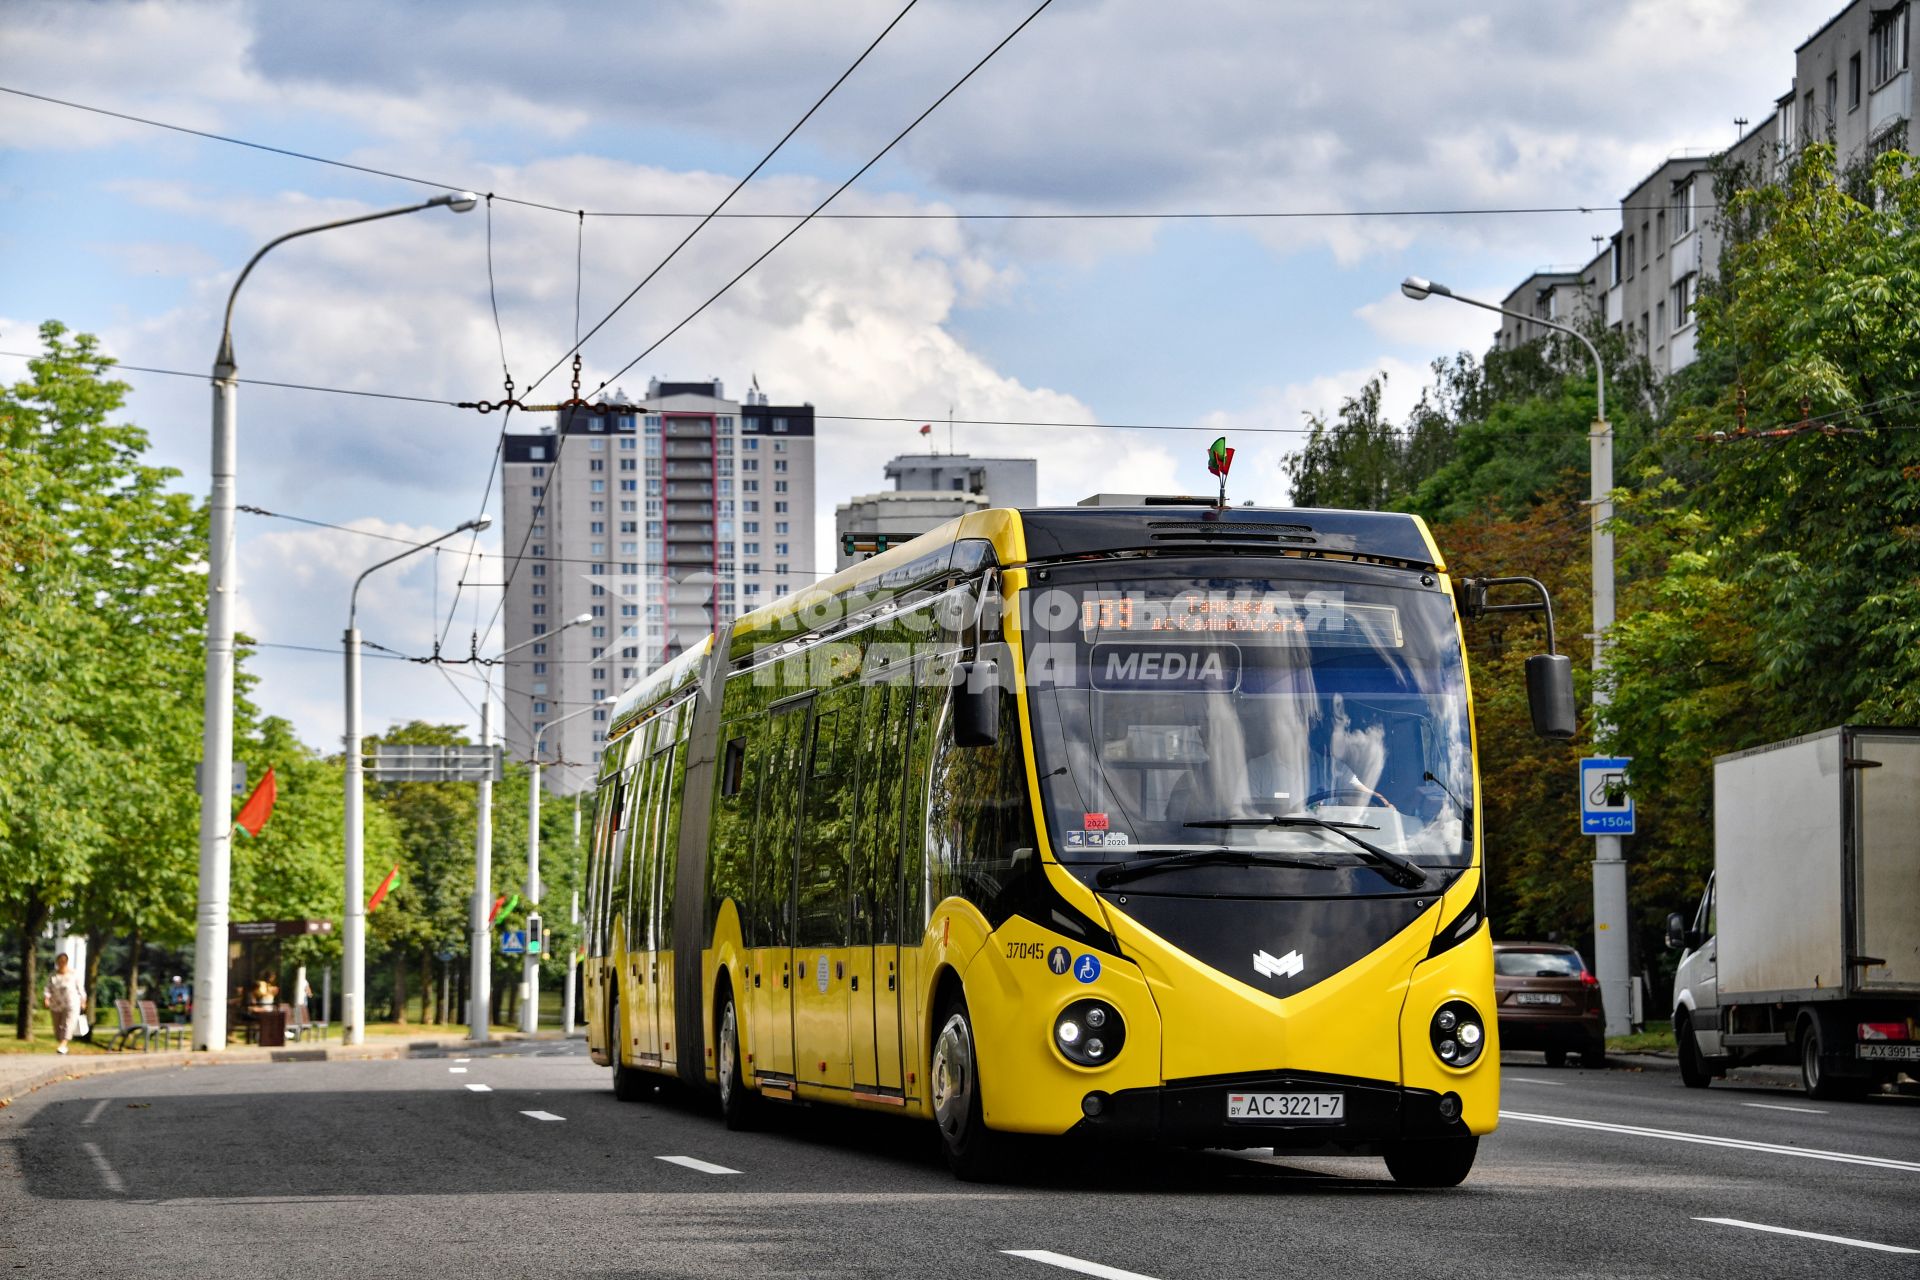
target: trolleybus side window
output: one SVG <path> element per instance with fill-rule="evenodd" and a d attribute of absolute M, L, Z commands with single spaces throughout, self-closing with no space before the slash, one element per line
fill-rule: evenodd
<path fill-rule="evenodd" d="M 1024 769 L 1012 697 L 999 698 L 1000 730 L 997 743 L 982 747 L 957 747 L 950 711 L 942 715 L 927 805 L 929 871 L 933 885 L 931 901 L 956 895 L 977 904 L 995 925 L 1013 912 L 1020 871 L 1032 865 L 1015 857 L 1016 850 L 1033 850 L 1037 845 L 1027 800 Z"/>
<path fill-rule="evenodd" d="M 658 913 L 660 924 L 660 944 L 663 949 L 671 947 L 679 834 L 684 800 L 684 777 L 687 749 L 685 726 L 688 718 L 683 713 L 678 719 L 674 745 L 662 758 L 667 762 L 664 785 L 661 868 Z"/>
<path fill-rule="evenodd" d="M 748 946 L 754 943 L 750 916 L 751 850 L 757 800 L 759 771 L 763 768 L 766 721 L 759 717 L 723 727 L 722 733 L 729 734 L 727 749 L 729 760 L 737 760 L 730 790 L 723 780 L 721 795 L 715 805 L 712 826 L 708 920 L 717 920 L 721 903 L 733 899 Z"/>
<path fill-rule="evenodd" d="M 898 854 L 901 826 L 900 802 L 905 754 L 905 727 L 910 723 L 912 692 L 909 672 L 904 667 L 867 686 L 861 705 L 858 775 L 858 814 L 853 843 L 854 858 L 855 943 L 883 945 L 899 941 L 899 913 Z"/>
<path fill-rule="evenodd" d="M 793 856 L 797 822 L 797 805 L 802 799 L 805 783 L 803 734 L 808 724 L 808 705 L 804 700 L 774 712 L 770 718 L 767 759 L 758 826 L 753 846 L 754 865 L 752 894 L 755 934 L 749 944 L 756 947 L 791 945 L 791 912 L 794 875 Z"/>
<path fill-rule="evenodd" d="M 640 774 L 641 766 L 629 765 L 623 770 L 614 801 L 615 825 L 610 837 L 608 891 L 603 917 L 609 930 L 608 951 L 613 949 L 612 926 L 616 919 L 622 922 L 621 935 L 623 947 L 630 949 L 634 945 L 630 926 L 633 868 L 633 833 L 636 823 L 637 797 L 642 788 Z"/>
<path fill-rule="evenodd" d="M 598 799 L 597 812 L 593 828 L 587 888 L 588 896 L 588 951 L 591 956 L 600 957 L 607 955 L 608 944 L 605 907 L 609 892 L 610 864 L 620 786 L 618 774 L 602 784 Z"/>
<path fill-rule="evenodd" d="M 929 763 L 940 702 L 947 692 L 940 683 L 945 677 L 945 664 L 933 660 L 918 665 L 912 691 L 910 721 L 905 727 L 907 745 L 901 829 L 898 839 L 901 858 L 902 903 L 901 932 L 903 941 L 918 942 L 924 932 L 931 903 L 927 895 L 924 821 Z"/>
<path fill-rule="evenodd" d="M 852 752 L 843 740 L 852 726 L 853 712 L 858 706 L 859 687 L 854 685 L 818 696 L 811 728 L 811 756 L 800 832 L 795 946 L 841 946 L 849 941 L 848 902 L 848 853 L 853 807 Z"/>

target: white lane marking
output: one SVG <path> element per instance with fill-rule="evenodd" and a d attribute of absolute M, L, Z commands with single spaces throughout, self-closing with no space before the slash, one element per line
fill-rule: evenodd
<path fill-rule="evenodd" d="M 1744 1102 L 1740 1104 L 1749 1107 L 1807 1114 L 1827 1114 L 1826 1110 L 1804 1107 L 1756 1102 Z"/>
<path fill-rule="evenodd" d="M 1913 1172 L 1920 1172 L 1920 1163 L 1714 1136 L 1502 1110 L 1500 1118 L 1634 1136 L 1651 1137 L 1680 1142 Z"/>
<path fill-rule="evenodd" d="M 520 1112 L 522 1115 L 540 1121 L 562 1121 L 564 1117 L 542 1110 L 529 1110 Z"/>
<path fill-rule="evenodd" d="M 491 1087 L 486 1084 L 474 1083 L 467 1083 L 464 1088 L 474 1092 L 491 1092 Z"/>
<path fill-rule="evenodd" d="M 1002 1250 L 1004 1254 L 1046 1264 L 1085 1275 L 1100 1277 L 1104 1280 L 1153 1280 L 1153 1278 L 1140 1273 L 1080 1259 L 1047 1250 Z"/>
<path fill-rule="evenodd" d="M 468 1063 L 472 1060 L 466 1057 L 454 1058 L 455 1063 Z"/>
<path fill-rule="evenodd" d="M 1695 1221 L 1742 1228 L 1898 1254 L 1920 1254 L 1920 1249 L 1897 1246 L 1828 1234 L 1799 1230 L 1729 1218 L 1698 1217 Z"/>
<path fill-rule="evenodd" d="M 1548 1087 L 1566 1087 L 1566 1081 L 1550 1081 L 1533 1078 L 1507 1075 L 1502 1077 L 1505 1082 L 1543 1086 Z"/>
<path fill-rule="evenodd" d="M 95 1124 L 99 1117 L 109 1104 L 109 1099 L 99 1099 L 80 1123 L 84 1126 L 91 1126 Z"/>
<path fill-rule="evenodd" d="M 125 1194 L 126 1188 L 122 1178 L 111 1166 L 98 1146 L 91 1142 L 83 1142 L 81 1145 L 98 1171 L 104 1184 L 109 1191 L 116 1194 Z"/>
<path fill-rule="evenodd" d="M 658 1156 L 656 1159 L 669 1163 L 711 1174 L 728 1175 L 740 1174 L 739 1170 L 730 1168 L 688 1156 Z"/>
<path fill-rule="evenodd" d="M 466 1067 L 455 1066 L 448 1068 L 449 1073 L 456 1074 L 466 1074 L 468 1070 Z"/>

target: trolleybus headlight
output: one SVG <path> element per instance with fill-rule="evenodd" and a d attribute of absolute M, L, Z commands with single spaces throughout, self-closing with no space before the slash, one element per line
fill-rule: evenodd
<path fill-rule="evenodd" d="M 1444 1064 L 1457 1068 L 1466 1067 L 1476 1061 L 1484 1049 L 1485 1031 L 1479 1014 L 1465 1001 L 1450 1001 L 1435 1013 L 1430 1028 L 1430 1036 L 1434 1051 Z"/>
<path fill-rule="evenodd" d="M 1083 1066 L 1100 1066 L 1111 1060 L 1120 1051 L 1125 1039 L 1124 1023 L 1118 1011 L 1103 1001 L 1086 999 L 1073 1002 L 1060 1012 L 1053 1027 L 1054 1046 L 1069 1062 Z"/>

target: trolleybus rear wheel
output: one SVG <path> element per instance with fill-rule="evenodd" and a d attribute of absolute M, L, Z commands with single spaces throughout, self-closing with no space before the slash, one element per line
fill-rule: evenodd
<path fill-rule="evenodd" d="M 613 1089 L 616 1099 L 623 1102 L 642 1101 L 646 1095 L 646 1082 L 639 1070 L 625 1065 L 626 1043 L 618 1002 L 612 1006 L 610 1018 L 609 1043 L 613 1077 Z"/>
<path fill-rule="evenodd" d="M 1477 1136 L 1408 1141 L 1394 1144 L 1385 1153 L 1386 1164 L 1395 1181 L 1403 1186 L 1435 1188 L 1452 1187 L 1464 1181 L 1471 1169 L 1477 1152 Z"/>
<path fill-rule="evenodd" d="M 946 1004 L 933 1048 L 929 1077 L 930 1094 L 948 1165 L 957 1176 L 966 1181 L 991 1181 L 998 1172 L 1004 1141 L 984 1124 L 979 1086 L 976 1044 L 964 998 L 955 994 Z"/>

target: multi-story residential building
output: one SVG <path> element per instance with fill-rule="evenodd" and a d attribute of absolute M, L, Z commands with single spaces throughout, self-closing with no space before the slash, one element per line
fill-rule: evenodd
<path fill-rule="evenodd" d="M 838 568 L 844 568 L 871 553 L 882 536 L 891 542 L 926 532 L 965 512 L 992 507 L 1029 508 L 1037 505 L 1037 462 L 1030 458 L 979 458 L 960 453 L 900 455 L 885 463 L 884 474 L 895 485 L 893 490 L 855 496 L 835 509 L 835 551 Z M 849 551 L 849 535 L 855 540 Z"/>
<path fill-rule="evenodd" d="M 815 580 L 813 407 L 771 405 L 755 390 L 743 403 L 725 399 L 722 382 L 655 382 L 642 402 L 612 401 L 608 412 L 564 411 L 551 428 L 505 437 L 502 480 L 507 579 L 503 612 L 506 647 L 524 644 L 505 665 L 505 739 L 511 756 L 530 759 L 533 735 L 540 733 L 550 786 L 564 793 L 590 785 L 606 728 L 606 709 L 594 708 L 557 725 L 558 718 L 619 692 L 663 660 L 704 638 L 714 627 Z M 585 614 L 589 621 L 567 628 L 564 623 Z"/>
<path fill-rule="evenodd" d="M 1539 271 L 1520 284 L 1503 305 L 1542 318 L 1591 314 L 1604 306 L 1604 321 L 1662 376 L 1688 366 L 1695 355 L 1694 308 L 1704 282 L 1718 273 L 1725 240 L 1718 213 L 1716 178 L 1748 183 L 1779 180 L 1807 141 L 1831 140 L 1842 169 L 1857 166 L 1890 149 L 1912 150 L 1911 4 L 1854 0 L 1795 50 L 1795 81 L 1770 112 L 1723 153 L 1672 155 L 1622 198 L 1620 226 L 1606 252 L 1582 271 Z M 1541 326 L 1507 318 L 1496 340 L 1507 349 L 1542 336 Z"/>

